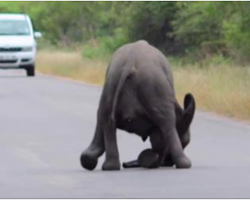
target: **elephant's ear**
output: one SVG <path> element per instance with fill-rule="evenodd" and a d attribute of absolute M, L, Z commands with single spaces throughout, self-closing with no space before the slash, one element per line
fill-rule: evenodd
<path fill-rule="evenodd" d="M 189 93 L 188 95 L 187 93 L 184 99 L 184 110 L 181 120 L 181 128 L 183 132 L 186 132 L 190 125 L 193 119 L 195 111 L 196 106 L 195 104 L 195 100 L 192 94 Z"/>

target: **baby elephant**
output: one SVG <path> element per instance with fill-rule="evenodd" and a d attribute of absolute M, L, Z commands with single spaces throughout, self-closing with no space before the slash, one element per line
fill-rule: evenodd
<path fill-rule="evenodd" d="M 138 167 L 151 168 L 156 168 L 162 166 L 173 166 L 174 164 L 172 160 L 171 155 L 167 153 L 165 159 L 161 161 L 160 159 L 160 155 L 164 148 L 164 146 L 163 139 L 161 134 L 156 134 L 160 132 L 159 131 L 155 131 L 155 133 L 150 135 L 150 140 L 152 148 L 153 149 L 147 149 L 141 152 L 137 160 L 132 161 L 123 163 L 123 167 L 126 168 L 134 168 Z M 183 151 L 188 144 L 189 144 L 190 140 L 190 131 L 189 129 L 185 130 L 183 128 L 183 120 L 177 120 L 176 126 L 178 135 L 183 149 Z M 184 108 L 187 109 L 188 105 L 192 104 L 192 110 L 189 111 L 192 117 L 193 117 L 195 110 L 195 101 L 192 95 L 188 93 L 185 97 L 184 104 Z M 177 119 L 179 119 L 183 118 L 183 112 L 184 112 L 179 106 L 177 107 L 176 108 L 176 113 Z M 190 122 L 191 124 L 192 119 L 191 117 Z"/>
<path fill-rule="evenodd" d="M 170 67 L 166 58 L 160 51 L 149 44 L 145 41 L 138 41 L 138 42 L 127 44 L 121 47 L 115 52 L 107 69 L 105 82 L 99 104 L 97 116 L 97 123 L 94 136 L 92 141 L 88 148 L 83 151 L 80 158 L 81 164 L 85 169 L 92 170 L 96 167 L 99 157 L 105 152 L 106 158 L 102 166 L 102 170 L 120 170 L 120 163 L 116 135 L 116 130 L 121 129 L 131 133 L 137 134 L 144 141 L 149 137 L 152 144 L 152 151 L 147 151 L 140 156 L 139 160 L 142 165 L 152 167 L 149 162 L 153 162 L 153 166 L 156 161 L 160 162 L 160 165 L 164 165 L 169 161 L 178 168 L 191 168 L 191 160 L 183 153 L 183 146 L 187 145 L 189 141 L 189 127 L 192 121 L 195 109 L 194 97 L 190 94 L 186 95 L 184 102 L 184 111 L 179 105 L 176 99 L 173 83 L 173 76 Z"/>

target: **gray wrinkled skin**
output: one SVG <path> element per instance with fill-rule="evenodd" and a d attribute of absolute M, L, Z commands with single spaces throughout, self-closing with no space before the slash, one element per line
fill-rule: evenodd
<path fill-rule="evenodd" d="M 116 133 L 117 128 L 136 134 L 144 141 L 149 137 L 152 145 L 152 150 L 158 154 L 161 165 L 166 165 L 165 161 L 170 159 L 172 164 L 179 168 L 187 168 L 191 167 L 191 162 L 188 157 L 184 154 L 183 149 L 189 142 L 190 138 L 189 127 L 194 115 L 195 107 L 194 97 L 190 94 L 186 95 L 184 102 L 184 111 L 179 105 L 176 100 L 173 83 L 173 76 L 168 63 L 164 55 L 158 50 L 150 45 L 145 41 L 140 41 L 130 44 L 124 45 L 115 52 L 108 67 L 106 75 L 106 79 L 99 104 L 96 129 L 93 139 L 89 147 L 82 153 L 80 158 L 82 166 L 88 170 L 92 170 L 96 167 L 98 158 L 106 151 L 106 158 L 102 167 L 103 170 L 119 170 L 120 166 L 119 155 L 117 146 Z"/>

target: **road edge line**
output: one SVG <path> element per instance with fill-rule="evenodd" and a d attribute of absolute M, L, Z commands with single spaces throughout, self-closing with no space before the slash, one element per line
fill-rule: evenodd
<path fill-rule="evenodd" d="M 37 71 L 39 75 L 45 76 L 47 77 L 59 79 L 65 81 L 73 82 L 85 85 L 97 87 L 102 88 L 103 86 L 101 85 L 90 83 L 84 81 L 73 79 L 74 78 L 65 77 L 58 75 L 54 75 L 41 72 L 39 70 Z"/>
<path fill-rule="evenodd" d="M 243 124 L 244 125 L 250 125 L 250 121 L 242 119 L 240 119 L 224 115 L 219 114 L 215 112 L 207 110 L 200 109 L 196 111 L 200 112 L 201 114 L 205 114 L 211 117 L 215 117 L 234 122 Z M 55 75 L 43 73 L 38 70 L 38 73 L 43 76 L 48 76 L 46 77 L 54 78 L 65 81 L 79 83 L 77 84 L 81 84 L 98 88 L 102 88 L 103 87 L 102 85 L 94 84 L 79 80 L 76 80 L 72 78 L 64 77 L 57 75 Z"/>

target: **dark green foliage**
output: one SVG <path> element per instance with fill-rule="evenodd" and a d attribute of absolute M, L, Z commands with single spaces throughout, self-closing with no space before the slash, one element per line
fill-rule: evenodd
<path fill-rule="evenodd" d="M 30 15 L 34 24 L 36 30 L 42 31 L 44 36 L 43 41 L 48 40 L 50 44 L 65 46 L 72 46 L 72 44 L 85 44 L 84 55 L 90 57 L 100 56 L 111 53 L 120 46 L 125 43 L 134 41 L 140 39 L 146 40 L 169 55 L 186 55 L 193 59 L 201 60 L 219 55 L 223 57 L 230 57 L 243 63 L 249 62 L 250 42 L 250 2 L 173 2 L 169 1 L 161 2 L 154 1 L 148 2 L 76 2 L 72 1 L 60 2 L 6 2 L 2 1 L 0 4 L 0 13 L 26 13 Z"/>
<path fill-rule="evenodd" d="M 173 23 L 176 38 L 183 43 L 186 54 L 194 55 L 200 59 L 202 59 L 213 56 L 217 54 L 225 56 L 230 56 L 242 63 L 250 60 L 248 55 L 250 50 L 250 2 L 181 2 L 177 4 L 179 8 L 177 16 Z"/>
<path fill-rule="evenodd" d="M 199 51 L 199 55 L 203 56 L 208 56 L 215 53 L 219 53 L 222 49 L 224 47 L 224 43 L 222 35 L 222 20 L 218 20 L 222 17 L 220 12 L 218 12 L 220 7 L 223 7 L 223 4 L 220 2 L 196 2 L 190 3 L 186 2 L 182 2 L 177 5 L 179 6 L 178 17 L 174 20 L 173 25 L 175 28 L 175 34 L 178 40 L 184 45 L 186 53 Z"/>
<path fill-rule="evenodd" d="M 152 44 L 159 48 L 164 49 L 169 52 L 174 52 L 176 46 L 173 34 L 173 28 L 171 24 L 175 17 L 177 9 L 176 2 L 170 2 L 133 2 L 130 6 L 127 11 L 129 13 L 128 17 L 125 21 L 125 26 L 128 31 L 128 35 L 131 40 L 145 39 Z"/>

